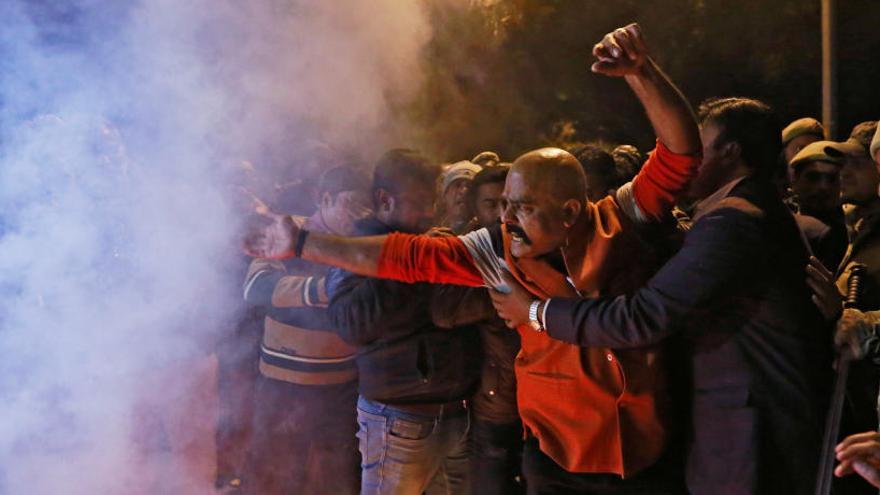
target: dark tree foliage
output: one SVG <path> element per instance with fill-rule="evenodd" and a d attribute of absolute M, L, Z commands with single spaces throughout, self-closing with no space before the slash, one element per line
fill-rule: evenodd
<path fill-rule="evenodd" d="M 637 102 L 623 82 L 590 73 L 591 48 L 607 31 L 634 21 L 641 23 L 655 58 L 696 106 L 705 97 L 739 95 L 761 98 L 775 107 L 785 122 L 803 116 L 821 117 L 821 32 L 819 0 L 617 0 L 482 0 L 452 7 L 444 0 L 426 0 L 436 35 L 425 51 L 426 80 L 418 99 L 406 110 L 419 133 L 415 138 L 442 160 L 466 158 L 486 148 L 500 151 L 506 160 L 533 147 L 581 141 L 632 143 L 643 149 L 652 147 L 652 132 Z M 880 11 L 875 0 L 838 0 L 839 137 L 845 136 L 856 122 L 880 118 L 880 97 L 872 90 L 880 81 Z"/>

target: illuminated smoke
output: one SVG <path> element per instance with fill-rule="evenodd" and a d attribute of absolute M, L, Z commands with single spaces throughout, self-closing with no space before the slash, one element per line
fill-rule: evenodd
<path fill-rule="evenodd" d="M 0 346 L 0 494 L 209 493 L 211 459 L 202 459 L 212 422 L 209 394 L 212 348 L 218 336 L 229 331 L 239 296 L 241 262 L 235 252 L 241 215 L 236 186 L 243 180 L 239 164 L 248 160 L 263 177 L 292 176 L 313 158 L 314 142 L 355 149 L 369 156 L 395 140 L 387 122 L 392 108 L 405 102 L 419 85 L 418 52 L 431 36 L 419 3 L 393 0 L 299 1 L 178 0 L 104 1 L 6 0 L 0 7 Z M 190 434 L 196 451 L 186 454 L 192 465 L 170 456 L 166 443 L 186 443 Z M 188 418 L 190 423 L 154 425 L 168 417 Z"/>

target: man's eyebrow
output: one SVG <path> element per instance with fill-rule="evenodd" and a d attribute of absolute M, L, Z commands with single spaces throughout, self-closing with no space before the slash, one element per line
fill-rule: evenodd
<path fill-rule="evenodd" d="M 517 203 L 522 204 L 533 203 L 534 201 L 533 199 L 527 196 L 516 198 L 518 197 L 510 197 L 502 194 L 502 199 L 512 203 Z"/>

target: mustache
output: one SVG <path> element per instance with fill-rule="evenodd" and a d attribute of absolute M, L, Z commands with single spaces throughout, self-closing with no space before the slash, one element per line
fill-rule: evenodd
<path fill-rule="evenodd" d="M 529 237 L 521 227 L 509 223 L 505 223 L 506 230 L 511 234 L 515 234 L 523 240 L 527 245 L 531 245 L 532 243 Z"/>

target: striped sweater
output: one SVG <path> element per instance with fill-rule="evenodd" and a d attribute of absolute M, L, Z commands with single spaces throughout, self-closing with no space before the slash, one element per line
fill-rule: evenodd
<path fill-rule="evenodd" d="M 266 311 L 264 330 L 260 352 L 260 371 L 263 376 L 282 381 L 304 385 L 327 385 L 351 382 L 357 378 L 354 348 L 342 341 L 333 329 L 326 311 L 328 300 L 325 287 L 326 267 L 300 260 L 283 260 L 254 259 L 249 268 L 244 287 L 244 298 L 251 305 L 263 307 Z M 313 217 L 308 219 L 301 219 L 310 230 L 322 230 L 319 219 Z"/>

